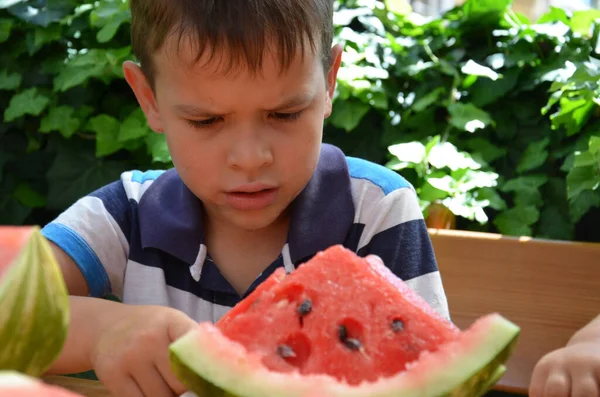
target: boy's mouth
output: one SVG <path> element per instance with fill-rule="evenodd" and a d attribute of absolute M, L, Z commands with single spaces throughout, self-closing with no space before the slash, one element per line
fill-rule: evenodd
<path fill-rule="evenodd" d="M 275 199 L 279 190 L 278 187 L 261 184 L 252 184 L 239 187 L 226 193 L 226 202 L 232 207 L 239 210 L 245 211 L 262 209 L 270 205 Z"/>

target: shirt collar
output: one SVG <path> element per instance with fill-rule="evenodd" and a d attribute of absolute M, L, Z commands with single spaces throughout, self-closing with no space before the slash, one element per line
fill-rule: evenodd
<path fill-rule="evenodd" d="M 346 160 L 342 151 L 336 147 L 328 144 L 323 144 L 317 166 L 310 181 L 292 204 L 291 211 L 292 218 L 288 238 L 291 260 L 296 264 L 309 258 L 317 252 L 323 250 L 332 245 L 343 242 L 353 222 L 354 212 L 350 179 Z M 142 197 L 138 206 L 142 248 L 156 248 L 176 257 L 190 265 L 196 260 L 203 239 L 202 206 L 200 201 L 187 187 L 173 168 L 159 176 Z"/>

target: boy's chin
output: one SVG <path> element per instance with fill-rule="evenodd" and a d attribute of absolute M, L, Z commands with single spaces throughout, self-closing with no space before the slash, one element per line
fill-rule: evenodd
<path fill-rule="evenodd" d="M 268 208 L 258 211 L 236 211 L 229 213 L 228 219 L 230 223 L 242 230 L 254 232 L 267 229 L 281 222 L 285 216 L 288 216 L 285 208 L 283 209 Z"/>

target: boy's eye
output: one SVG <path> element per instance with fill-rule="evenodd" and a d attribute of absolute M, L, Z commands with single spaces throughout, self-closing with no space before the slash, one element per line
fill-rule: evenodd
<path fill-rule="evenodd" d="M 211 119 L 199 120 L 186 120 L 188 124 L 195 128 L 199 129 L 202 128 L 208 128 L 210 127 L 220 119 L 218 118 L 209 118 Z"/>
<path fill-rule="evenodd" d="M 289 113 L 274 113 L 273 116 L 274 117 L 278 120 L 287 122 L 289 121 L 293 121 L 297 120 L 300 116 L 302 112 L 303 111 L 297 111 L 299 112 Z"/>

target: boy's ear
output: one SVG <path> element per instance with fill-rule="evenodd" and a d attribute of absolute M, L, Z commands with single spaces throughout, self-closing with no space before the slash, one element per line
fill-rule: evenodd
<path fill-rule="evenodd" d="M 145 114 L 149 125 L 151 129 L 158 133 L 162 133 L 163 131 L 162 124 L 160 118 L 154 93 L 149 83 L 140 67 L 135 63 L 131 61 L 126 61 L 123 66 L 124 77 L 133 91 L 141 108 Z"/>
<path fill-rule="evenodd" d="M 336 85 L 337 75 L 341 62 L 343 50 L 342 46 L 338 44 L 331 49 L 331 58 L 332 62 L 329 70 L 327 74 L 327 95 L 325 107 L 325 117 L 329 117 L 332 111 L 332 103 Z"/>

